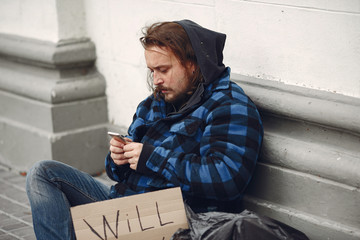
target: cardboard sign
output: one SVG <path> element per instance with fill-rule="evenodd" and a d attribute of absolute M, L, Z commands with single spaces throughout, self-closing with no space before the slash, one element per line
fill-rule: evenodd
<path fill-rule="evenodd" d="M 180 188 L 172 188 L 163 190 L 103 201 L 72 207 L 71 212 L 77 240 L 101 240 L 124 239 L 141 240 L 145 239 L 150 240 L 168 240 L 180 228 L 184 229 L 188 228 L 187 220 Z"/>

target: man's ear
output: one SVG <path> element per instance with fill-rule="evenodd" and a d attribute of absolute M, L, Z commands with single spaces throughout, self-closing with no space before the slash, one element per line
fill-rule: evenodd
<path fill-rule="evenodd" d="M 187 64 L 187 69 L 189 73 L 194 73 L 195 71 L 195 64 L 193 62 L 189 61 Z"/>

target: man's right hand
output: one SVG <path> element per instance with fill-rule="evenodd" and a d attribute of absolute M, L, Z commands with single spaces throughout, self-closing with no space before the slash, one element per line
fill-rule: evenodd
<path fill-rule="evenodd" d="M 125 159 L 123 147 L 125 146 L 125 144 L 119 141 L 114 137 L 112 137 L 110 141 L 110 149 L 111 155 L 110 155 L 116 165 L 123 165 L 128 163 L 128 159 L 126 157 Z M 127 139 L 129 138 L 125 139 L 129 142 L 131 142 L 131 139 Z"/>

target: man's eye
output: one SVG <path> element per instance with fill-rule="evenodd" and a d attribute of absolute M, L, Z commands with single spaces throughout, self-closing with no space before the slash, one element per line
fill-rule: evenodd
<path fill-rule="evenodd" d="M 167 69 L 160 69 L 161 74 L 162 73 L 166 73 L 167 71 Z"/>

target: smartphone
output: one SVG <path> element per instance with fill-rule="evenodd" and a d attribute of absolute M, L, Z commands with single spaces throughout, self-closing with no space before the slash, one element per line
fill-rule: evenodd
<path fill-rule="evenodd" d="M 125 144 L 127 143 L 127 142 L 124 136 L 118 133 L 114 132 L 108 132 L 108 135 L 112 137 L 114 137 L 121 142 Z"/>

